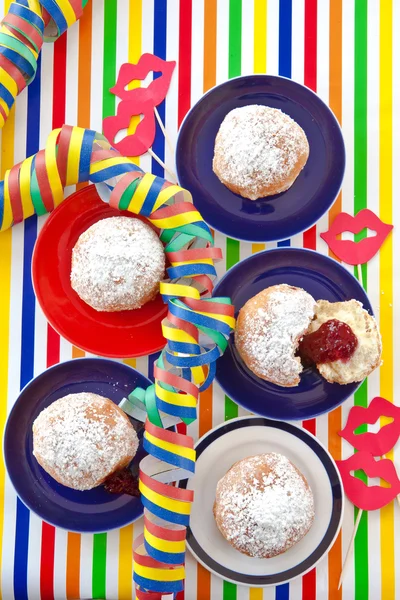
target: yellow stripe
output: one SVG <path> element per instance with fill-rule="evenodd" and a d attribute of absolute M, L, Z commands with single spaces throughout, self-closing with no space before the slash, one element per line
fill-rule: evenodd
<path fill-rule="evenodd" d="M 185 578 L 185 571 L 183 567 L 179 567 L 172 569 L 159 569 L 145 566 L 135 563 L 134 567 L 136 572 L 139 576 L 160 581 L 178 581 Z"/>
<path fill-rule="evenodd" d="M 171 261 L 171 265 L 175 267 L 184 265 L 199 264 L 206 264 L 214 266 L 213 265 L 213 259 L 209 258 L 205 258 L 205 259 L 192 260 L 188 260 L 176 262 Z"/>
<path fill-rule="evenodd" d="M 164 325 L 162 322 L 162 328 L 163 336 L 170 341 L 174 341 L 188 343 L 193 343 L 198 344 L 194 337 L 182 330 Z"/>
<path fill-rule="evenodd" d="M 254 73 L 266 73 L 267 41 L 267 0 L 254 0 Z"/>
<path fill-rule="evenodd" d="M 30 191 L 31 175 L 31 165 L 33 160 L 33 156 L 27 159 L 22 163 L 20 171 L 20 183 L 21 199 L 23 210 L 23 215 L 25 219 L 34 214 L 35 212 L 31 197 Z"/>
<path fill-rule="evenodd" d="M 54 201 L 54 206 L 56 207 L 61 203 L 64 198 L 64 193 L 60 178 L 60 177 L 56 160 L 56 142 L 60 129 L 57 129 L 52 131 L 48 137 L 45 150 L 45 160 L 49 183 Z"/>
<path fill-rule="evenodd" d="M 163 189 L 159 194 L 156 202 L 154 206 L 154 211 L 158 209 L 176 194 L 180 192 L 184 192 L 185 197 L 186 201 L 192 202 L 191 195 L 187 191 L 182 189 L 179 185 L 172 185 Z"/>
<path fill-rule="evenodd" d="M 1 67 L 0 68 L 0 81 L 13 96 L 14 97 L 16 97 L 18 93 L 18 88 L 16 83 L 14 79 Z"/>
<path fill-rule="evenodd" d="M 0 376 L 0 436 L 3 440 L 4 429 L 7 415 L 8 380 L 9 345 L 10 299 L 12 254 L 12 229 L 0 234 L 0 279 L 1 283 L 0 304 Z M 2 131 L 2 139 L 1 168 L 0 179 L 3 179 L 6 170 L 11 169 L 14 164 L 14 140 L 15 104 L 11 109 L 9 117 Z M 5 473 L 3 453 L 3 446 L 1 443 L 0 452 L 0 564 L 0 572 L 2 572 L 2 553 L 4 518 L 4 491 Z M 6 15 L 10 3 L 5 1 L 4 11 Z"/>
<path fill-rule="evenodd" d="M 5 101 L 4 102 L 3 98 L 0 98 L 0 104 L 3 109 L 5 112 L 6 116 L 8 116 L 9 112 L 9 108 Z"/>
<path fill-rule="evenodd" d="M 146 173 L 141 180 L 137 188 L 136 189 L 127 210 L 135 214 L 139 214 L 142 207 L 145 201 L 148 192 L 156 176 L 151 174 Z"/>
<path fill-rule="evenodd" d="M 189 394 L 185 395 L 163 389 L 160 385 L 156 379 L 155 389 L 157 396 L 162 400 L 168 403 L 185 407 L 196 407 L 197 403 L 196 398 Z"/>
<path fill-rule="evenodd" d="M 194 462 L 196 458 L 196 454 L 193 449 L 182 446 L 163 440 L 159 439 L 151 434 L 147 431 L 145 431 L 145 438 L 151 443 L 165 450 L 174 454 L 177 454 Z"/>
<path fill-rule="evenodd" d="M 164 552 L 177 553 L 185 552 L 185 540 L 178 541 L 174 541 L 164 540 L 155 536 L 148 531 L 145 526 L 144 531 L 144 537 L 149 544 L 157 550 Z"/>
<path fill-rule="evenodd" d="M 194 209 L 193 211 L 183 213 L 169 217 L 164 218 L 160 219 L 149 219 L 155 226 L 161 229 L 170 229 L 182 226 L 187 224 L 191 224 L 202 220 L 200 213 Z"/>
<path fill-rule="evenodd" d="M 380 3 L 380 81 L 379 166 L 380 178 L 379 183 L 380 209 L 380 217 L 384 222 L 392 223 L 392 92 L 392 2 L 384 1 Z M 380 371 L 380 395 L 393 402 L 393 289 L 392 285 L 393 271 L 392 260 L 393 246 L 391 234 L 382 247 L 380 253 L 380 311 L 381 318 L 380 324 L 383 352 L 383 364 Z M 381 537 L 381 597 L 387 599 L 395 597 L 394 526 L 394 501 L 381 510 L 380 525 Z M 387 419 L 381 418 L 382 425 L 387 424 Z M 393 451 L 386 456 L 393 460 Z"/>
<path fill-rule="evenodd" d="M 66 179 L 66 185 L 74 185 L 78 183 L 79 179 L 79 168 L 81 151 L 84 134 L 85 130 L 82 128 L 74 127 L 71 134 L 69 150 L 68 157 Z"/>
<path fill-rule="evenodd" d="M 129 27 L 128 50 L 128 63 L 137 63 L 142 53 L 142 0 L 130 0 L 129 7 Z M 138 124 L 140 121 L 140 116 L 134 115 L 131 120 L 127 130 L 127 134 L 130 135 L 134 133 Z M 140 86 L 140 80 L 136 80 L 128 84 L 128 90 L 130 90 Z M 130 157 L 135 164 L 140 165 L 140 157 Z"/>
<path fill-rule="evenodd" d="M 180 514 L 189 515 L 191 508 L 191 503 L 181 501 L 163 496 L 156 492 L 150 489 L 141 481 L 139 481 L 139 488 L 142 494 L 149 500 L 158 506 L 159 506 L 172 512 L 176 512 Z"/>
<path fill-rule="evenodd" d="M 118 598 L 132 598 L 132 572 L 133 568 L 132 545 L 134 537 L 134 525 L 132 524 L 120 529 L 119 534 L 119 555 L 118 578 Z"/>
<path fill-rule="evenodd" d="M 118 157 L 112 157 L 105 159 L 99 161 L 90 165 L 90 173 L 93 174 L 106 169 L 110 167 L 122 164 L 131 164 L 131 161 L 125 157 L 120 156 Z"/>
<path fill-rule="evenodd" d="M 160 285 L 160 293 L 163 295 L 168 295 L 182 297 L 188 297 L 196 299 L 200 299 L 200 295 L 199 291 L 195 288 L 190 287 L 189 285 L 175 284 L 171 283 L 161 282 Z"/>
<path fill-rule="evenodd" d="M 57 3 L 59 7 L 62 12 L 64 17 L 67 22 L 69 28 L 76 20 L 76 16 L 68 0 L 57 0 Z"/>
<path fill-rule="evenodd" d="M 1 225 L 1 231 L 8 229 L 12 225 L 13 221 L 13 217 L 11 207 L 11 202 L 9 192 L 8 182 L 9 174 L 9 170 L 6 170 L 4 177 L 4 198 L 3 219 Z M 3 134 L 3 142 L 4 140 L 4 132 Z"/>

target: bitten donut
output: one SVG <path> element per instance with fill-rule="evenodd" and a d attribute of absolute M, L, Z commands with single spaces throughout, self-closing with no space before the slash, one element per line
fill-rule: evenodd
<path fill-rule="evenodd" d="M 337 360 L 320 363 L 316 361 L 316 366 L 321 375 L 328 381 L 332 383 L 346 384 L 363 381 L 368 376 L 381 364 L 382 345 L 381 336 L 375 318 L 366 311 L 360 302 L 353 299 L 348 301 L 333 303 L 323 300 L 317 302 L 314 318 L 311 322 L 304 341 L 308 339 L 308 335 L 318 331 L 325 323 L 345 323 L 350 329 L 356 339 L 355 347 L 352 351 L 349 358 L 345 360 Z M 326 331 L 323 335 L 325 345 L 329 341 Z"/>
<path fill-rule="evenodd" d="M 123 411 L 110 400 L 94 393 L 79 393 L 68 395 L 54 402 L 40 413 L 33 423 L 33 453 L 41 467 L 58 482 L 63 485 L 78 490 L 89 490 L 103 483 L 111 474 L 127 466 L 135 456 L 138 446 L 138 437 L 128 418 Z"/>
<path fill-rule="evenodd" d="M 222 183 L 233 192 L 245 198 L 253 200 L 280 193 L 290 188 L 307 162 L 309 154 L 309 144 L 303 129 L 290 117 L 280 110 L 261 105 L 248 105 L 231 110 L 223 120 L 216 137 L 214 151 L 213 170 Z"/>
<path fill-rule="evenodd" d="M 285 284 L 281 284 L 267 288 L 247 301 L 239 313 L 235 334 L 235 346 L 245 364 L 256 375 L 262 379 L 286 387 L 292 387 L 298 385 L 302 368 L 300 358 L 295 354 L 300 340 L 307 330 L 314 315 L 315 301 L 305 290 Z"/>
<path fill-rule="evenodd" d="M 287 457 L 277 453 L 267 453 L 246 458 L 234 464 L 217 485 L 214 515 L 217 526 L 223 536 L 236 550 L 251 557 L 264 558 L 271 558 L 285 552 L 303 538 L 311 527 L 315 516 L 313 494 L 306 479 Z"/>
<path fill-rule="evenodd" d="M 72 251 L 71 285 L 81 299 L 97 311 L 111 312 L 138 309 L 156 296 L 165 271 L 165 256 L 163 246 L 156 233 L 152 228 L 138 219 L 126 217 L 112 217 L 98 221 L 81 234 Z"/>

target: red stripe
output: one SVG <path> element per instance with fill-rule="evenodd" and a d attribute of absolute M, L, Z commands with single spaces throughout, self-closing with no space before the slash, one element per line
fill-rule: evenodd
<path fill-rule="evenodd" d="M 304 84 L 314 91 L 317 89 L 317 0 L 305 0 L 305 30 L 304 53 Z M 316 570 L 314 569 L 302 577 L 302 596 L 303 600 L 316 600 Z M 303 247 L 316 250 L 316 226 L 313 226 L 303 234 Z M 315 435 L 316 431 L 316 422 L 314 418 L 303 422 L 303 427 L 311 433 Z"/>
<path fill-rule="evenodd" d="M 54 44 L 53 84 L 53 120 L 52 124 L 53 128 L 58 128 L 63 126 L 65 122 L 66 88 L 66 62 L 67 40 L 67 36 L 63 34 Z"/>
<path fill-rule="evenodd" d="M 50 600 L 54 600 L 54 562 L 55 540 L 55 528 L 47 523 L 43 522 L 42 527 L 41 553 L 40 576 L 40 594 L 42 599 Z"/>
<path fill-rule="evenodd" d="M 61 127 L 65 121 L 66 83 L 66 50 L 67 36 L 63 35 L 55 42 L 54 47 L 53 86 L 53 116 L 52 125 L 53 129 Z M 41 562 L 40 569 L 40 583 L 41 597 L 47 600 L 54 600 L 54 568 L 55 536 L 55 527 L 43 522 L 42 529 Z M 47 332 L 47 367 L 51 366 L 59 362 L 60 358 L 60 337 L 48 323 Z"/>
<path fill-rule="evenodd" d="M 190 107 L 191 77 L 191 42 L 192 20 L 192 0 L 181 0 L 179 14 L 179 73 L 178 84 L 179 88 L 178 95 L 178 125 L 179 127 Z"/>

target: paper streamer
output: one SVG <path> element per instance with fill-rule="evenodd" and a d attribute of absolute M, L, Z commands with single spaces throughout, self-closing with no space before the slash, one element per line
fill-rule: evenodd
<path fill-rule="evenodd" d="M 196 410 L 199 393 L 210 385 L 214 377 L 216 360 L 225 351 L 229 336 L 235 325 L 234 308 L 228 298 L 210 298 L 215 272 L 214 261 L 221 258 L 221 250 L 214 248 L 210 230 L 194 206 L 189 192 L 154 175 L 145 173 L 136 165 L 113 149 L 102 134 L 76 127 L 65 126 L 50 133 L 46 148 L 6 172 L 4 181 L 0 183 L 0 232 L 34 214 L 41 215 L 52 210 L 62 202 L 64 187 L 86 181 L 95 183 L 101 198 L 115 208 L 142 215 L 161 230 L 160 238 L 164 243 L 169 264 L 168 279 L 159 284 L 162 297 L 168 304 L 168 314 L 162 325 L 167 344 L 154 367 L 155 384 L 146 389 L 136 389 L 120 405 L 130 415 L 145 422 L 144 447 L 149 455 L 140 463 L 140 489 L 145 510 L 144 536 L 134 546 L 134 579 L 137 584 L 137 600 L 154 600 L 183 590 L 185 538 L 193 495 L 190 490 L 175 487 L 172 483 L 193 476 L 195 464 L 195 454 L 192 437 L 166 429 L 180 422 L 189 424 L 197 418 Z"/>
<path fill-rule="evenodd" d="M 36 74 L 38 57 L 44 41 L 49 42 L 55 41 L 70 26 L 81 17 L 87 0 L 17 0 L 11 3 L 9 10 L 0 25 L 0 129 L 4 126 L 16 97 L 32 81 Z"/>

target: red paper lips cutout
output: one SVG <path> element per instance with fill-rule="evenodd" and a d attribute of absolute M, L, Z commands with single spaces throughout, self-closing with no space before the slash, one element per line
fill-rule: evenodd
<path fill-rule="evenodd" d="M 367 263 L 378 252 L 389 233 L 393 229 L 393 225 L 383 223 L 370 209 L 363 209 L 354 217 L 344 212 L 337 215 L 328 231 L 320 234 L 331 250 L 339 259 L 348 264 L 355 265 Z M 377 235 L 372 237 L 368 237 L 358 242 L 337 239 L 337 235 L 344 233 L 346 231 L 356 234 L 362 231 L 365 227 L 375 231 Z"/>
<path fill-rule="evenodd" d="M 176 61 L 165 61 L 154 55 L 146 53 L 141 56 L 137 64 L 126 63 L 121 66 L 116 84 L 110 91 L 121 99 L 117 111 L 117 115 L 108 117 L 103 120 L 103 133 L 116 150 L 126 156 L 138 156 L 144 154 L 153 144 L 156 131 L 156 126 L 154 110 L 165 98 L 169 88 Z M 133 134 L 125 136 L 121 141 L 115 143 L 114 139 L 119 131 L 129 127 L 132 116 L 144 115 Z M 148 86 L 127 90 L 126 85 L 135 80 L 144 80 L 151 71 L 155 72 L 161 72 L 161 76 L 154 79 Z"/>
<path fill-rule="evenodd" d="M 400 435 L 400 408 L 380 397 L 375 397 L 367 408 L 355 406 L 350 410 L 346 426 L 339 434 L 359 451 L 347 459 L 336 462 L 340 472 L 346 494 L 353 504 L 363 510 L 377 510 L 389 503 L 400 493 L 400 482 L 393 462 L 388 459 L 375 460 L 374 456 L 382 456 L 391 450 L 396 443 Z M 354 430 L 362 424 L 374 424 L 381 416 L 392 417 L 393 421 L 389 424 L 385 425 L 376 433 L 369 433 L 355 434 Z M 353 476 L 351 472 L 361 468 L 370 477 L 379 477 L 389 483 L 391 487 L 368 486 L 361 480 Z"/>
<path fill-rule="evenodd" d="M 341 475 L 346 494 L 353 504 L 363 510 L 376 510 L 381 508 L 392 501 L 400 492 L 400 481 L 392 461 L 388 459 L 376 460 L 369 452 L 361 451 L 342 461 L 336 461 L 339 470 Z M 379 477 L 389 483 L 391 487 L 372 486 L 368 486 L 362 481 L 351 475 L 351 471 L 362 469 L 370 477 Z"/>
<path fill-rule="evenodd" d="M 358 450 L 368 452 L 374 456 L 382 456 L 389 452 L 395 445 L 400 435 L 400 408 L 380 397 L 375 397 L 371 402 L 367 408 L 356 406 L 351 408 L 345 428 L 338 434 L 348 441 L 352 446 Z M 354 430 L 362 424 L 374 424 L 381 416 L 392 417 L 393 421 L 381 428 L 379 432 L 375 433 L 369 433 L 355 434 Z"/>

